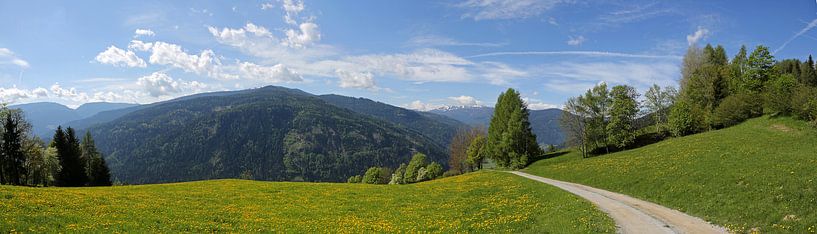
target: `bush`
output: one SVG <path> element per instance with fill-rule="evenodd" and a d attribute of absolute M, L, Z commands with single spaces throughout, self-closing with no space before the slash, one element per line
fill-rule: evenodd
<path fill-rule="evenodd" d="M 791 105 L 792 115 L 797 118 L 808 121 L 813 121 L 817 120 L 817 88 L 813 87 L 806 87 L 802 86 L 794 89 L 791 99 Z"/>
<path fill-rule="evenodd" d="M 791 74 L 783 74 L 768 82 L 765 88 L 764 97 L 764 112 L 773 115 L 788 115 L 791 111 L 791 107 L 790 100 L 791 102 L 792 91 L 797 84 L 796 78 Z"/>
<path fill-rule="evenodd" d="M 362 177 L 359 175 L 354 175 L 356 176 L 351 176 L 347 181 L 347 183 L 361 183 L 362 181 Z"/>
<path fill-rule="evenodd" d="M 431 162 L 426 168 L 426 179 L 431 180 L 439 178 L 443 173 L 443 169 L 442 165 L 436 162 Z"/>
<path fill-rule="evenodd" d="M 714 111 L 713 116 L 713 124 L 716 128 L 720 128 L 732 126 L 742 122 L 748 119 L 762 115 L 763 108 L 760 105 L 759 99 L 757 95 L 747 94 L 737 94 L 726 97 Z"/>
<path fill-rule="evenodd" d="M 405 163 L 401 163 L 399 167 L 394 172 L 391 177 L 389 184 L 404 184 L 406 183 L 405 178 L 406 165 Z"/>
<path fill-rule="evenodd" d="M 704 123 L 703 117 L 704 119 L 703 111 L 691 105 L 685 101 L 679 101 L 671 109 L 669 117 L 669 126 L 671 133 L 675 136 L 683 136 L 699 132 L 703 129 Z"/>
<path fill-rule="evenodd" d="M 410 183 L 415 182 L 418 177 L 418 172 L 421 167 L 424 167 L 427 163 L 427 156 L 424 154 L 420 153 L 416 153 L 412 158 L 406 168 L 405 177 L 405 181 L 406 183 Z"/>
<path fill-rule="evenodd" d="M 372 167 L 367 170 L 362 179 L 362 183 L 371 184 L 385 184 L 389 182 L 390 178 L 390 173 L 388 169 L 389 168 L 373 167 Z"/>

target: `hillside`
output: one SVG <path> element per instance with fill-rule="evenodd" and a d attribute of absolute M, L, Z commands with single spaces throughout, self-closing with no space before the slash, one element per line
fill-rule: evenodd
<path fill-rule="evenodd" d="M 529 232 L 576 233 L 611 233 L 615 230 L 612 220 L 585 201 L 559 189 L 507 173 L 495 172 L 481 172 L 416 184 L 395 186 L 355 184 L 266 182 L 238 180 L 219 180 L 168 184 L 87 188 L 36 188 L 0 186 L 0 232 L 28 231 L 33 232 L 286 232 L 300 233 L 332 230 L 338 232 L 434 232 L 525 233 Z"/>
<path fill-rule="evenodd" d="M 728 228 L 734 232 L 748 232 L 756 227 L 762 232 L 780 232 L 805 233 L 817 231 L 817 179 L 817 131 L 806 123 L 788 118 L 776 118 L 760 117 L 730 128 L 668 140 L 640 148 L 582 160 L 579 154 L 572 153 L 536 162 L 527 168 L 527 172 L 546 177 L 578 183 L 622 193 L 661 204 L 713 222 Z"/>
<path fill-rule="evenodd" d="M 447 148 L 422 134 L 392 123 L 331 105 L 313 95 L 297 90 L 271 86 L 263 88 L 222 94 L 183 98 L 153 105 L 127 114 L 113 121 L 93 126 L 88 130 L 95 136 L 98 147 L 105 155 L 115 179 L 128 183 L 152 183 L 240 177 L 264 180 L 345 181 L 349 176 L 359 174 L 371 166 L 385 166 L 396 168 L 399 164 L 408 162 L 414 152 L 423 152 L 433 160 L 444 164 L 447 160 Z"/>
<path fill-rule="evenodd" d="M 102 102 L 92 103 L 87 103 L 80 106 L 75 109 L 70 108 L 61 104 L 49 102 L 23 104 L 10 106 L 10 108 L 20 109 L 24 111 L 25 116 L 32 126 L 32 130 L 35 135 L 41 138 L 48 139 L 53 135 L 55 129 L 60 125 L 66 125 L 66 123 L 90 117 L 98 113 L 125 108 L 137 106 L 136 104 L 118 103 L 106 103 Z"/>
<path fill-rule="evenodd" d="M 351 110 L 358 113 L 371 116 L 397 124 L 411 130 L 415 130 L 439 143 L 446 148 L 456 133 L 458 129 L 468 127 L 462 123 L 444 116 L 431 113 L 422 113 L 415 111 L 393 106 L 363 98 L 356 98 L 337 95 L 321 95 L 319 98 L 333 105 Z"/>
<path fill-rule="evenodd" d="M 562 145 L 565 140 L 565 135 L 560 126 L 560 121 L 563 111 L 559 109 L 546 109 L 544 110 L 530 110 L 529 122 L 530 121 L 533 133 L 537 136 L 537 142 L 541 145 Z M 490 107 L 451 107 L 449 108 L 431 110 L 430 113 L 446 116 L 464 123 L 471 125 L 475 125 L 488 126 L 493 115 L 494 108 Z"/>

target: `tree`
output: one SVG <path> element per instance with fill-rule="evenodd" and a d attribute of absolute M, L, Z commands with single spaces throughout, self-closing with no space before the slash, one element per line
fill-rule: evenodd
<path fill-rule="evenodd" d="M 791 111 L 791 101 L 792 93 L 797 83 L 796 77 L 792 74 L 783 74 L 767 82 L 764 94 L 764 112 L 773 115 L 788 115 Z"/>
<path fill-rule="evenodd" d="M 406 184 L 405 175 L 406 170 L 407 166 L 405 163 L 401 163 L 397 169 L 394 172 L 391 177 L 391 182 L 390 180 L 389 184 Z"/>
<path fill-rule="evenodd" d="M 388 169 L 389 168 L 379 167 L 372 167 L 367 170 L 362 179 L 362 183 L 371 184 L 385 184 L 389 182 L 389 177 L 390 173 Z"/>
<path fill-rule="evenodd" d="M 798 80 L 803 84 L 809 86 L 813 86 L 811 87 L 817 86 L 817 73 L 815 70 L 815 65 L 811 55 L 809 55 L 809 57 L 807 61 L 803 62 L 800 67 L 801 71 L 800 70 L 800 75 Z"/>
<path fill-rule="evenodd" d="M 586 123 L 589 117 L 586 109 L 580 101 L 581 97 L 572 97 L 565 103 L 562 116 L 560 122 L 561 127 L 565 130 L 566 136 L 566 144 L 573 146 L 578 147 L 581 153 L 583 158 L 586 158 L 588 152 Z"/>
<path fill-rule="evenodd" d="M 5 162 L 5 166 L 4 170 L 7 183 L 14 185 L 24 185 L 24 178 L 27 174 L 25 166 L 26 158 L 22 148 L 22 135 L 18 126 L 18 121 L 10 114 L 6 114 L 3 125 L 2 144 L 0 144 L 0 153 Z"/>
<path fill-rule="evenodd" d="M 634 124 L 638 110 L 639 105 L 637 99 L 639 95 L 638 94 L 634 87 L 623 85 L 617 85 L 612 88 L 611 95 L 612 99 L 609 122 L 606 127 L 609 134 L 608 137 L 608 143 L 613 145 L 619 148 L 623 148 L 632 143 L 636 137 Z"/>
<path fill-rule="evenodd" d="M 730 74 L 728 84 L 730 93 L 738 93 L 738 91 L 742 91 L 742 78 L 744 74 L 748 69 L 748 63 L 747 50 L 745 45 L 740 47 L 739 51 L 732 60 L 730 64 Z"/>
<path fill-rule="evenodd" d="M 347 181 L 347 183 L 361 183 L 362 181 L 362 177 L 359 175 L 354 175 L 356 176 L 351 176 Z"/>
<path fill-rule="evenodd" d="M 61 169 L 58 175 L 57 181 L 58 186 L 71 187 L 76 187 L 85 185 L 88 180 L 85 168 L 85 163 L 82 161 L 79 143 L 75 135 L 75 131 L 70 127 L 64 132 L 60 126 L 56 131 L 51 144 L 57 149 L 57 153 L 60 160 Z"/>
<path fill-rule="evenodd" d="M 486 137 L 483 135 L 477 135 L 472 141 L 468 147 L 467 152 L 467 157 L 466 161 L 468 166 L 472 170 L 480 170 L 482 167 L 482 163 L 485 157 L 485 147 Z"/>
<path fill-rule="evenodd" d="M 474 128 L 460 129 L 452 139 L 450 146 L 449 170 L 456 174 L 461 174 L 470 171 L 471 168 L 467 161 L 467 152 L 468 148 L 474 139 L 479 136 L 485 135 L 485 131 L 483 127 L 472 127 Z"/>
<path fill-rule="evenodd" d="M 683 136 L 701 131 L 700 126 L 702 126 L 702 111 L 684 100 L 675 103 L 670 112 L 669 119 L 669 124 L 670 132 L 675 136 Z"/>
<path fill-rule="evenodd" d="M 91 186 L 111 186 L 112 184 L 110 172 L 105 160 L 104 157 L 99 157 L 94 159 L 90 169 L 93 175 L 93 177 L 88 184 Z"/>
<path fill-rule="evenodd" d="M 416 181 L 417 175 L 420 168 L 424 167 L 427 163 L 427 157 L 425 154 L 419 153 L 415 153 L 406 168 L 405 177 L 405 182 L 408 183 L 412 183 Z"/>
<path fill-rule="evenodd" d="M 760 45 L 750 54 L 747 63 L 747 69 L 743 75 L 742 80 L 742 89 L 752 92 L 761 92 L 766 81 L 768 81 L 772 75 L 774 63 L 774 58 L 769 51 L 768 47 Z"/>
<path fill-rule="evenodd" d="M 514 169 L 526 166 L 529 158 L 544 154 L 536 142 L 536 137 L 532 132 L 528 118 L 529 112 L 519 93 L 515 90 L 510 88 L 499 96 L 489 128 L 486 146 L 489 153 L 489 157 L 496 161 L 498 166 L 503 167 L 508 167 Z"/>
<path fill-rule="evenodd" d="M 667 116 L 670 108 L 674 103 L 678 92 L 671 86 L 667 86 L 662 90 L 660 86 L 654 84 L 645 94 L 645 100 L 644 105 L 647 111 L 653 114 L 656 129 L 656 133 L 661 133 L 663 128 L 667 121 Z"/>
<path fill-rule="evenodd" d="M 85 164 L 85 169 L 88 180 L 88 185 L 93 186 L 111 186 L 110 172 L 102 155 L 96 148 L 93 138 L 89 132 L 86 132 L 80 145 L 81 155 L 81 159 Z M 246 176 L 251 178 L 251 173 Z M 249 173 L 251 172 L 247 171 L 245 172 Z"/>
<path fill-rule="evenodd" d="M 683 63 L 681 71 L 682 75 L 679 86 L 681 90 L 682 94 L 690 78 L 705 62 L 704 53 L 701 49 L 694 45 L 691 45 L 688 49 L 683 59 Z"/>
<path fill-rule="evenodd" d="M 588 146 L 588 151 L 592 151 L 596 149 L 603 148 L 609 153 L 609 148 L 607 147 L 608 133 L 606 128 L 607 122 L 609 116 L 611 101 L 606 83 L 601 83 L 586 92 L 584 96 L 579 98 L 580 105 L 582 105 L 587 114 L 587 119 L 585 123 L 585 128 Z"/>
<path fill-rule="evenodd" d="M 427 166 L 426 167 L 426 172 L 425 179 L 428 180 L 432 180 L 438 178 L 443 174 L 443 170 L 442 165 L 436 162 L 432 162 Z"/>

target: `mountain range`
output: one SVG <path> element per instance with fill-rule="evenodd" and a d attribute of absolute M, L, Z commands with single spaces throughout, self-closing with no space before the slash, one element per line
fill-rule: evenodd
<path fill-rule="evenodd" d="M 350 176 L 360 174 L 367 168 L 373 166 L 397 167 L 401 163 L 407 163 L 412 154 L 419 152 L 429 155 L 430 159 L 446 165 L 448 157 L 448 145 L 458 130 L 477 125 L 488 125 L 494 108 L 484 107 L 452 108 L 427 112 L 410 110 L 363 98 L 358 98 L 335 95 L 314 95 L 295 89 L 269 86 L 255 89 L 197 94 L 151 104 L 91 103 L 72 109 L 56 103 L 37 103 L 12 106 L 24 110 L 37 135 L 49 139 L 57 125 L 70 126 L 81 132 L 90 131 L 95 138 L 97 146 L 105 155 L 115 179 L 120 182 L 132 184 L 169 182 L 224 178 L 246 178 L 281 181 L 343 181 Z M 562 112 L 557 109 L 531 111 L 530 122 L 540 144 L 561 144 L 564 138 L 557 124 Z"/>

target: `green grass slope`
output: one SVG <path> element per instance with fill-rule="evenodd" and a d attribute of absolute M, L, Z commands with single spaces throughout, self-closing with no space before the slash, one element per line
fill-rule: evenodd
<path fill-rule="evenodd" d="M 525 171 L 537 175 L 584 184 L 630 195 L 677 209 L 727 227 L 733 232 L 810 233 L 817 232 L 817 159 L 817 132 L 806 123 L 788 118 L 777 118 L 761 117 L 727 129 L 667 140 L 641 148 L 582 160 L 578 154 L 572 153 L 534 163 Z"/>
<path fill-rule="evenodd" d="M 218 180 L 169 184 L 89 188 L 35 188 L 0 186 L 0 232 L 114 232 L 118 231 L 139 232 L 325 232 L 461 232 L 608 233 L 616 231 L 612 220 L 584 200 L 550 186 L 502 172 L 480 172 L 416 184 L 399 186 L 323 183 L 264 182 L 237 180 Z"/>

